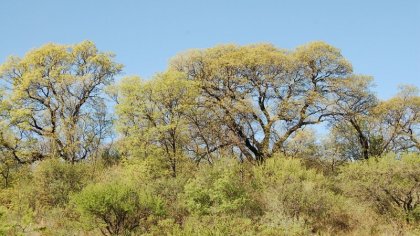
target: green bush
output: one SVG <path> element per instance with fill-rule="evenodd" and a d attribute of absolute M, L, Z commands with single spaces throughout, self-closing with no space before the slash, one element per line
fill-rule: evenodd
<path fill-rule="evenodd" d="M 4 189 L 0 191 L 0 212 L 0 228 L 2 227 L 6 235 L 19 235 L 33 233 L 39 228 L 36 224 L 36 219 L 35 202 L 36 196 L 34 193 L 34 188 L 31 183 L 32 179 L 28 179 L 24 178 L 26 179 L 21 179 L 21 182 L 16 183 L 13 188 Z"/>
<path fill-rule="evenodd" d="M 203 166 L 194 178 L 190 179 L 185 186 L 184 196 L 187 207 L 191 213 L 200 215 L 217 214 L 235 214 L 243 216 L 250 214 L 254 214 L 258 216 L 260 211 L 259 208 L 258 203 L 253 196 L 255 189 L 252 181 L 244 181 L 241 175 L 241 164 L 233 161 L 221 161 L 212 166 Z"/>
<path fill-rule="evenodd" d="M 121 182 L 114 182 L 91 184 L 73 197 L 73 202 L 82 216 L 82 222 L 86 222 L 84 226 L 88 229 L 92 229 L 99 228 L 104 235 L 119 235 L 147 228 L 146 223 L 154 216 L 160 216 L 164 214 L 164 205 L 161 199 L 148 193 L 138 190 L 129 184 Z"/>
<path fill-rule="evenodd" d="M 145 235 L 150 235 L 159 236 L 163 235 L 184 236 L 206 236 L 239 235 L 259 235 L 258 224 L 250 219 L 246 218 L 227 216 L 221 216 L 217 217 L 211 216 L 192 216 L 185 219 L 182 225 L 178 224 L 173 219 L 167 219 L 159 222 Z"/>
<path fill-rule="evenodd" d="M 337 179 L 341 190 L 347 195 L 369 204 L 380 214 L 385 216 L 384 218 L 400 224 L 406 223 L 413 224 L 418 224 L 420 220 L 420 154 L 411 153 L 413 154 L 404 154 L 399 157 L 393 154 L 391 154 L 378 158 L 372 158 L 364 161 L 354 162 L 342 167 L 339 175 Z"/>
<path fill-rule="evenodd" d="M 181 163 L 176 179 L 172 176 L 165 164 L 165 158 L 134 158 L 122 160 L 118 164 L 106 166 L 100 163 L 89 162 L 69 164 L 56 160 L 46 160 L 27 168 L 27 173 L 15 179 L 12 185 L 0 191 L 0 235 L 157 235 L 311 235 L 381 235 L 418 234 L 419 210 L 418 204 L 419 154 L 407 154 L 400 157 L 393 155 L 343 165 L 339 169 L 339 175 L 323 173 L 322 168 L 311 168 L 301 159 L 291 159 L 280 156 L 274 156 L 258 166 L 238 162 L 234 159 L 225 158 L 214 161 L 213 165 L 202 164 L 196 165 L 192 162 Z M 413 205 L 404 207 L 404 201 Z"/>
<path fill-rule="evenodd" d="M 89 165 L 85 163 L 78 163 L 72 164 L 55 159 L 43 160 L 35 169 L 33 181 L 34 181 L 36 198 L 37 202 L 42 206 L 63 206 L 68 202 L 70 194 L 78 192 L 90 181 L 92 181 L 92 172 L 89 168 Z"/>
<path fill-rule="evenodd" d="M 191 217 L 187 219 L 182 230 L 178 235 L 194 235 L 198 236 L 203 235 L 252 235 L 257 235 L 257 225 L 251 219 L 238 217 L 223 216 L 219 217 L 209 216 L 204 216 L 200 217 Z"/>
<path fill-rule="evenodd" d="M 0 191 L 9 187 L 11 187 L 21 179 L 26 178 L 28 173 L 30 173 L 28 166 L 23 166 L 13 160 L 8 159 L 4 160 L 1 159 L 4 154 L 0 152 Z"/>
<path fill-rule="evenodd" d="M 306 169 L 298 159 L 290 159 L 279 157 L 268 159 L 263 166 L 255 167 L 255 174 L 263 190 L 263 194 L 262 198 L 265 206 L 265 210 L 266 214 L 271 215 L 287 216 L 298 221 L 303 220 L 308 228 L 309 226 L 313 232 L 327 232 L 334 233 L 342 231 L 350 231 L 359 224 L 358 218 L 353 215 L 351 211 L 358 212 L 358 209 L 351 206 L 351 202 L 343 196 L 335 193 L 329 186 L 327 179 L 322 174 L 318 174 L 315 170 Z M 271 217 L 268 218 L 275 221 L 275 218 Z"/>
<path fill-rule="evenodd" d="M 311 234 L 310 226 L 305 223 L 304 219 L 297 219 L 286 215 L 280 210 L 276 210 L 266 211 L 265 214 L 258 223 L 259 231 L 259 235 L 276 236 L 282 235 L 286 236 L 293 235 L 307 235 Z"/>
<path fill-rule="evenodd" d="M 9 226 L 6 221 L 7 213 L 7 208 L 0 206 L 0 235 L 6 235 L 6 233 L 9 229 Z"/>

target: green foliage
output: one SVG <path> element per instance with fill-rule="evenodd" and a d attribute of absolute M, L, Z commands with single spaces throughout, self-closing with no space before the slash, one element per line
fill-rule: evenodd
<path fill-rule="evenodd" d="M 403 154 L 399 157 L 394 154 L 390 154 L 379 158 L 372 158 L 366 161 L 351 163 L 341 168 L 341 172 L 338 178 L 342 191 L 347 195 L 366 202 L 370 204 L 379 214 L 387 216 L 387 218 L 398 223 L 410 222 L 417 223 L 420 221 L 420 186 L 419 182 L 420 172 L 420 154 Z"/>
<path fill-rule="evenodd" d="M 187 219 L 182 230 L 178 235 L 197 235 L 195 236 L 204 235 L 256 235 L 257 231 L 257 227 L 251 219 L 234 217 L 224 216 L 220 217 L 208 216 L 202 217 L 192 217 Z"/>
<path fill-rule="evenodd" d="M 360 222 L 352 214 L 351 206 L 352 202 L 348 201 L 345 197 L 335 193 L 330 187 L 326 178 L 312 169 L 306 169 L 298 159 L 286 159 L 278 157 L 266 161 L 265 165 L 254 170 L 264 192 L 262 196 L 263 202 L 265 203 L 266 211 L 272 214 L 275 213 L 288 216 L 298 220 L 303 219 L 307 226 L 311 226 L 313 232 L 324 231 L 330 232 L 349 231 L 356 227 Z M 353 212 L 357 213 L 358 209 L 353 208 Z"/>
<path fill-rule="evenodd" d="M 202 50 L 196 50 L 181 54 L 172 60 L 170 68 L 180 71 L 186 74 L 190 80 L 196 82 L 199 86 L 199 105 L 206 108 L 206 112 L 211 114 L 218 128 L 224 131 L 220 139 L 239 149 L 249 159 L 259 162 L 282 149 L 287 139 L 296 132 L 307 126 L 319 123 L 334 114 L 335 107 L 331 105 L 336 101 L 334 95 L 339 91 L 352 91 L 347 88 L 350 83 L 340 83 L 336 81 L 348 81 L 352 73 L 352 66 L 343 56 L 338 49 L 323 42 L 312 42 L 292 50 L 286 50 L 278 48 L 270 44 L 260 44 L 240 46 L 236 45 L 222 45 Z"/>
<path fill-rule="evenodd" d="M 234 214 L 242 216 L 248 215 L 252 212 L 253 214 L 258 213 L 258 205 L 256 200 L 252 198 L 253 193 L 254 190 L 251 182 L 246 182 L 241 176 L 241 164 L 234 162 L 227 162 L 219 163 L 215 166 L 208 166 L 201 168 L 197 175 L 186 184 L 185 189 L 185 198 L 186 204 L 190 212 L 197 215 L 220 214 Z"/>
<path fill-rule="evenodd" d="M 216 161 L 212 165 L 184 166 L 182 171 L 175 179 L 164 165 L 164 158 L 130 159 L 103 169 L 95 163 L 80 163 L 72 165 L 56 160 L 43 161 L 32 170 L 33 174 L 21 179 L 14 185 L 2 191 L 0 195 L 1 216 L 3 220 L 0 229 L 9 234 L 21 234 L 40 233 L 44 235 L 90 234 L 119 235 L 127 234 L 164 235 L 298 235 L 319 234 L 334 235 L 339 234 L 372 235 L 385 233 L 416 232 L 415 225 L 418 221 L 418 207 L 407 213 L 397 205 L 389 195 L 381 190 L 385 187 L 398 198 L 407 197 L 411 188 L 413 204 L 417 204 L 414 200 L 418 193 L 415 183 L 418 173 L 418 155 L 406 155 L 398 159 L 388 156 L 363 162 L 359 162 L 341 167 L 339 176 L 325 175 L 305 166 L 300 159 L 275 156 L 259 166 L 253 166 L 247 163 L 240 163 L 232 159 L 224 159 Z M 390 219 L 393 225 L 388 225 L 386 219 Z M 69 182 L 69 177 L 75 180 Z"/>
<path fill-rule="evenodd" d="M 94 43 L 89 41 L 85 41 L 74 45 L 62 45 L 50 43 L 29 52 L 22 58 L 12 57 L 0 66 L 0 80 L 7 83 L 0 83 L 1 89 L 4 88 L 4 101 L 1 106 L 5 124 L 13 128 L 13 133 L 19 145 L 7 146 L 15 153 L 14 158 L 20 162 L 26 161 L 34 161 L 41 157 L 50 156 L 59 157 L 72 162 L 85 158 L 89 154 L 93 154 L 105 137 L 109 135 L 110 122 L 106 110 L 106 105 L 102 91 L 104 87 L 112 82 L 114 77 L 121 71 L 122 65 L 114 62 L 112 53 L 101 52 L 97 49 Z M 36 144 L 30 148 L 36 150 L 37 155 L 33 155 L 27 160 L 27 155 L 20 156 L 17 151 L 21 145 L 27 143 L 29 140 Z"/>
<path fill-rule="evenodd" d="M 311 226 L 304 221 L 304 219 L 297 219 L 284 214 L 280 208 L 276 211 L 266 211 L 259 223 L 259 227 L 260 231 L 259 235 L 268 235 L 272 236 L 279 235 L 307 235 L 311 234 Z"/>
<path fill-rule="evenodd" d="M 0 202 L 2 214 L 2 220 L 0 226 L 3 226 L 3 230 L 7 232 L 7 234 L 14 235 L 19 235 L 33 232 L 39 228 L 36 223 L 36 219 L 35 202 L 36 196 L 34 193 L 34 189 L 31 178 L 22 178 L 20 182 L 16 184 L 13 188 L 3 189 L 5 190 L 0 191 Z"/>
<path fill-rule="evenodd" d="M 163 204 L 161 199 L 148 193 L 122 182 L 111 182 L 109 183 L 100 183 L 89 185 L 81 192 L 73 197 L 73 201 L 76 206 L 78 211 L 82 214 L 83 220 L 88 228 L 100 228 L 104 234 L 117 235 L 128 233 L 133 231 L 138 228 L 142 229 L 146 227 L 145 222 L 153 216 L 159 216 L 165 214 Z"/>
<path fill-rule="evenodd" d="M 7 213 L 7 209 L 5 207 L 1 206 L 0 207 L 0 235 L 5 235 L 9 228 L 8 224 L 6 223 L 7 221 L 6 222 Z"/>
<path fill-rule="evenodd" d="M 21 178 L 26 178 L 29 173 L 30 175 L 30 170 L 28 166 L 22 165 L 14 161 L 9 158 L 5 158 L 2 163 L 1 161 L 0 164 L 0 189 L 5 189 L 13 186 L 13 185 L 18 183 Z"/>
<path fill-rule="evenodd" d="M 396 97 L 381 102 L 371 90 L 373 77 L 353 74 L 351 65 L 336 48 L 323 42 L 313 42 L 291 50 L 284 50 L 269 44 L 244 45 L 223 45 L 181 54 L 172 60 L 168 69 L 146 81 L 136 76 L 124 78 L 117 84 L 111 84 L 122 68 L 110 53 L 100 52 L 92 42 L 86 41 L 75 45 L 49 44 L 29 52 L 21 58 L 12 57 L 0 66 L 0 235 L 274 235 L 420 235 L 420 229 L 420 145 L 420 98 L 415 87 L 405 86 Z M 309 126 L 328 121 L 331 126 L 329 137 L 321 140 Z M 115 102 L 115 122 L 104 93 L 104 87 Z"/>
<path fill-rule="evenodd" d="M 33 179 L 35 188 L 36 200 L 43 206 L 64 206 L 69 201 L 69 196 L 73 193 L 79 192 L 93 177 L 91 170 L 87 164 L 83 163 L 70 164 L 56 159 L 49 159 L 41 162 L 35 169 Z"/>
<path fill-rule="evenodd" d="M 126 154 L 146 157 L 158 155 L 167 157 L 168 168 L 171 169 L 173 177 L 177 175 L 177 167 L 182 158 L 184 157 L 183 150 L 185 143 L 189 141 L 187 136 L 188 130 L 186 118 L 187 114 L 194 108 L 197 91 L 195 84 L 186 80 L 185 75 L 179 72 L 173 71 L 167 71 L 167 72 L 159 74 L 151 81 L 142 81 L 137 77 L 131 77 L 123 79 L 118 86 L 115 87 L 119 96 L 119 102 L 116 108 L 116 112 L 119 117 L 117 125 L 118 130 L 125 135 L 121 143 L 121 148 Z M 141 150 L 141 153 L 132 153 L 136 150 Z M 133 146 L 138 147 L 140 149 L 132 148 Z"/>

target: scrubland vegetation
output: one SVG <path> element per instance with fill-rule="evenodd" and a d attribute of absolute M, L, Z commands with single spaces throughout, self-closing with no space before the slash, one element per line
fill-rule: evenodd
<path fill-rule="evenodd" d="M 393 98 L 381 101 L 372 91 L 373 77 L 354 74 L 351 65 L 335 47 L 322 42 L 312 42 L 292 50 L 281 49 L 269 44 L 243 45 L 222 45 L 207 49 L 184 52 L 171 59 L 166 70 L 147 80 L 134 75 L 115 80 L 123 71 L 123 66 L 117 63 L 112 54 L 99 51 L 92 42 L 86 41 L 75 45 L 48 44 L 21 57 L 10 57 L 0 68 L 0 235 L 420 235 L 420 98 L 416 87 L 403 85 Z M 317 135 L 314 126 L 325 124 L 325 135 Z"/>

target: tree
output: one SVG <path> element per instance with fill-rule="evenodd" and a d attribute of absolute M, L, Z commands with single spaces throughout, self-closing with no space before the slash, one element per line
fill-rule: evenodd
<path fill-rule="evenodd" d="M 190 79 L 199 83 L 202 103 L 213 116 L 220 129 L 225 131 L 231 142 L 235 146 L 249 159 L 260 161 L 280 149 L 291 135 L 305 126 L 319 123 L 325 120 L 332 112 L 328 109 L 329 99 L 334 91 L 330 88 L 334 81 L 342 79 L 351 74 L 352 70 L 350 63 L 340 54 L 339 50 L 327 44 L 320 42 L 315 42 L 300 47 L 293 51 L 287 51 L 278 49 L 271 45 L 260 45 L 240 46 L 228 45 L 182 54 L 172 60 L 171 67 L 186 73 Z"/>
<path fill-rule="evenodd" d="M 323 42 L 315 42 L 300 47 L 293 51 L 282 50 L 266 44 L 244 46 L 226 45 L 204 50 L 198 50 L 178 55 L 171 63 L 171 67 L 187 74 L 189 79 L 198 83 L 200 88 L 200 99 L 201 103 L 218 123 L 218 129 L 223 130 L 224 136 L 229 137 L 231 145 L 235 147 L 249 159 L 260 162 L 282 148 L 285 142 L 291 135 L 305 126 L 319 123 L 326 120 L 331 114 L 329 100 L 334 92 L 331 88 L 335 80 L 344 80 L 351 74 L 352 70 L 350 63 L 342 56 L 339 50 Z"/>
<path fill-rule="evenodd" d="M 371 81 L 369 77 L 355 77 L 348 88 L 354 90 L 350 93 L 344 91 L 337 93 L 336 108 L 337 112 L 330 120 L 333 128 L 331 133 L 335 142 L 335 146 L 342 146 L 342 155 L 347 159 L 367 159 L 373 156 L 380 156 L 388 152 L 398 152 L 414 150 L 419 150 L 418 139 L 419 133 L 420 101 L 415 87 L 403 87 L 402 91 L 395 97 L 385 101 L 378 101 L 369 89 Z"/>
<path fill-rule="evenodd" d="M 415 150 L 420 151 L 420 96 L 418 96 L 418 90 L 416 87 L 408 86 L 403 86 L 397 96 L 381 103 L 375 108 L 374 113 L 378 120 L 378 134 L 379 132 L 382 141 L 379 154 L 389 151 L 399 152 L 400 151 Z"/>
<path fill-rule="evenodd" d="M 359 159 L 361 158 L 368 159 L 371 154 L 372 147 L 370 144 L 372 133 L 371 121 L 373 118 L 371 115 L 372 111 L 378 102 L 376 96 L 372 93 L 370 89 L 372 85 L 373 77 L 355 75 L 350 77 L 346 80 L 335 81 L 334 86 L 333 112 L 329 119 L 330 123 L 332 126 L 332 136 L 334 136 L 336 146 L 345 146 L 342 150 L 344 151 L 343 155 L 348 159 Z"/>
<path fill-rule="evenodd" d="M 284 145 L 283 152 L 286 156 L 294 158 L 311 158 L 311 159 L 319 157 L 318 153 L 318 149 L 320 148 L 317 144 L 316 135 L 314 129 L 301 129 L 293 134 L 292 137 L 287 140 Z"/>
<path fill-rule="evenodd" d="M 87 158 L 105 137 L 106 130 L 110 123 L 107 117 L 105 102 L 102 93 L 103 86 L 110 84 L 113 79 L 122 69 L 122 65 L 114 62 L 112 54 L 100 52 L 92 42 L 85 41 L 78 44 L 69 46 L 53 44 L 49 44 L 29 52 L 22 58 L 12 57 L 0 67 L 0 76 L 6 91 L 4 100 L 6 109 L 7 126 L 12 127 L 10 131 L 20 138 L 24 142 L 32 139 L 35 143 L 40 156 L 55 155 L 71 162 Z"/>
<path fill-rule="evenodd" d="M 188 141 L 186 144 L 186 150 L 190 157 L 196 161 L 197 165 L 201 163 L 201 161 L 206 161 L 210 164 L 214 163 L 215 159 L 223 157 L 231 154 L 231 150 L 229 150 L 231 142 L 230 138 L 226 137 L 226 133 L 224 129 L 221 129 L 217 119 L 214 119 L 214 113 L 210 112 L 207 107 L 202 105 L 198 102 L 193 108 L 185 114 L 188 126 Z"/>
<path fill-rule="evenodd" d="M 189 140 L 188 133 L 188 124 L 186 118 L 187 113 L 194 110 L 196 95 L 196 91 L 194 83 L 187 81 L 182 73 L 174 71 L 169 71 L 158 75 L 151 81 L 142 81 L 137 77 L 125 78 L 119 85 L 119 103 L 116 107 L 116 111 L 118 115 L 118 129 L 124 136 L 123 144 L 130 148 L 124 150 L 138 149 L 145 153 L 146 157 L 156 153 L 156 149 L 161 152 L 167 157 L 168 163 L 174 177 L 176 176 L 178 163 L 184 155 L 186 144 Z"/>

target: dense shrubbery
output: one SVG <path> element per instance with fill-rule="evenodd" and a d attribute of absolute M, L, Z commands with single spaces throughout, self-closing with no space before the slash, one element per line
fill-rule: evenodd
<path fill-rule="evenodd" d="M 419 222 L 420 218 L 420 159 L 418 154 L 409 154 L 398 156 L 392 154 L 379 158 L 373 158 L 363 162 L 353 163 L 341 168 L 341 172 L 338 177 L 338 182 L 342 190 L 344 195 L 367 202 L 372 206 L 375 211 L 382 215 L 387 215 L 386 219 L 393 223 L 401 224 L 404 220 L 409 224 Z"/>
<path fill-rule="evenodd" d="M 194 215 L 219 215 L 223 214 L 243 216 L 258 217 L 260 211 L 257 200 L 258 199 L 255 195 L 257 191 L 256 186 L 253 180 L 243 175 L 248 175 L 251 173 L 244 173 L 243 167 L 238 163 L 225 161 L 217 166 L 205 166 L 198 171 L 195 178 L 190 179 L 185 186 L 184 191 L 184 195 L 185 203 L 190 213 Z"/>
<path fill-rule="evenodd" d="M 78 192 L 90 181 L 93 180 L 94 175 L 89 168 L 90 166 L 84 163 L 79 163 L 74 165 L 54 159 L 52 160 L 47 160 L 40 163 L 35 169 L 33 173 L 33 182 L 36 199 L 41 206 L 63 206 L 67 204 L 69 200 L 69 196 L 73 193 Z"/>
<path fill-rule="evenodd" d="M 353 215 L 358 213 L 356 208 L 351 213 L 350 208 L 351 203 L 344 197 L 334 193 L 328 185 L 328 181 L 323 175 L 319 174 L 313 169 L 305 169 L 299 160 L 272 159 L 267 161 L 266 165 L 262 168 L 257 168 L 258 178 L 263 186 L 263 198 L 268 212 L 279 213 L 293 218 L 298 220 L 301 219 L 310 227 L 312 231 L 329 231 L 334 232 L 345 231 L 349 231 L 356 227 L 359 223 L 357 217 Z"/>
<path fill-rule="evenodd" d="M 186 170 L 174 178 L 166 167 L 164 158 L 151 158 L 126 160 L 117 165 L 105 166 L 99 162 L 70 165 L 64 162 L 48 160 L 42 161 L 11 187 L 1 190 L 0 233 L 13 235 L 39 232 L 44 235 L 90 234 L 121 235 L 134 234 L 155 235 L 293 235 L 322 234 L 332 235 L 343 234 L 364 235 L 407 232 L 418 233 L 419 213 L 419 154 L 404 154 L 400 156 L 390 155 L 366 161 L 344 164 L 338 168 L 339 175 L 324 175 L 321 170 L 305 167 L 301 159 L 276 156 L 257 166 L 225 158 L 216 162 L 212 165 L 184 166 Z"/>

